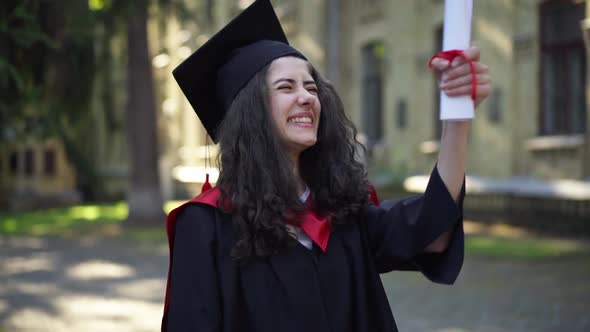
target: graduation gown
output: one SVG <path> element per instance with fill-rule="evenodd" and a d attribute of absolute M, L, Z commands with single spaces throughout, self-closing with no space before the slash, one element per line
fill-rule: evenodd
<path fill-rule="evenodd" d="M 463 263 L 464 239 L 462 223 L 462 210 L 463 190 L 458 204 L 454 202 L 435 166 L 425 193 L 402 200 L 387 210 L 370 204 L 351 224 L 333 226 L 325 253 L 314 244 L 313 251 L 300 244 L 275 255 L 240 267 L 230 256 L 236 237 L 230 216 L 211 206 L 197 203 L 184 206 L 178 213 L 171 249 L 167 317 L 163 322 L 163 330 L 170 332 L 187 331 L 262 332 L 289 331 L 298 332 L 397 331 L 395 323 L 379 274 L 397 270 L 419 270 L 429 279 L 437 283 L 452 284 L 457 277 Z M 445 231 L 453 231 L 448 248 L 442 253 L 424 253 L 424 249 Z"/>

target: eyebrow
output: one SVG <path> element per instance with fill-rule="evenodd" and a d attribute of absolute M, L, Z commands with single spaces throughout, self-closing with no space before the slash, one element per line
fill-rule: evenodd
<path fill-rule="evenodd" d="M 273 85 L 275 85 L 278 83 L 283 82 L 287 82 L 293 84 L 295 83 L 295 81 L 294 79 L 286 78 L 280 78 L 273 82 Z M 314 80 L 307 80 L 303 82 L 303 85 L 316 84 Z"/>

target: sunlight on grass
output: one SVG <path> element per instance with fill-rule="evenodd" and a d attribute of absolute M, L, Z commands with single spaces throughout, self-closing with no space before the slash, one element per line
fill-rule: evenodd
<path fill-rule="evenodd" d="M 469 254 L 483 255 L 493 257 L 520 258 L 549 258 L 572 254 L 586 254 L 590 253 L 588 246 L 573 240 L 562 240 L 535 238 L 513 238 L 482 236 L 471 236 L 466 238 L 466 252 Z"/>
<path fill-rule="evenodd" d="M 169 201 L 164 204 L 164 210 L 166 214 L 170 213 L 170 211 L 179 206 L 186 202 L 185 201 L 173 200 L 174 201 Z"/>
<path fill-rule="evenodd" d="M 80 205 L 63 208 L 56 208 L 23 212 L 5 213 L 0 213 L 0 235 L 58 236 L 71 237 L 87 236 L 106 237 L 113 237 L 147 243 L 163 243 L 167 242 L 163 219 L 161 226 L 136 227 L 130 228 L 121 227 L 128 214 L 128 208 L 126 202 L 120 202 L 109 204 Z M 167 213 L 184 202 L 181 201 L 170 201 L 165 203 L 164 209 Z"/>
<path fill-rule="evenodd" d="M 40 236 L 47 235 L 59 235 L 68 230 L 74 227 L 96 224 L 96 225 L 121 223 L 127 217 L 128 211 L 127 205 L 123 202 L 118 203 L 95 205 L 83 205 L 61 208 L 56 208 L 23 212 L 0 214 L 0 234 L 9 234 L 32 235 Z"/>
<path fill-rule="evenodd" d="M 68 213 L 70 218 L 73 219 L 85 219 L 91 221 L 98 219 L 100 216 L 100 211 L 98 206 L 80 206 L 76 207 L 73 207 L 69 209 Z"/>
<path fill-rule="evenodd" d="M 14 218 L 7 218 L 4 222 L 3 228 L 9 233 L 14 232 L 17 230 L 17 220 Z"/>
<path fill-rule="evenodd" d="M 531 234 L 530 230 L 528 230 L 524 227 L 512 225 L 504 223 L 484 223 L 471 220 L 464 220 L 464 228 L 465 234 L 476 235 L 484 235 L 500 237 L 505 238 L 520 238 L 525 237 Z"/>
<path fill-rule="evenodd" d="M 79 205 L 70 207 L 11 213 L 0 213 L 0 235 L 67 236 L 114 236 L 149 243 L 166 241 L 166 237 L 163 220 L 161 226 L 152 226 L 129 229 L 121 227 L 128 214 L 128 208 L 126 202 L 119 202 L 110 204 Z M 527 236 L 525 231 L 514 231 L 503 226 L 502 232 L 497 231 L 499 226 L 487 226 L 485 232 L 473 232 L 466 237 L 466 253 L 471 254 L 507 258 L 549 258 L 572 254 L 579 254 L 590 255 L 590 246 L 581 241 L 544 238 L 538 238 Z M 166 213 L 181 205 L 184 201 L 167 201 L 163 207 Z"/>

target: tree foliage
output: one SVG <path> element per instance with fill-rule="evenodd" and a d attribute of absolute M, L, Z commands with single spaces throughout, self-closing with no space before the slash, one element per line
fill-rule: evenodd
<path fill-rule="evenodd" d="M 0 120 L 5 130 L 2 134 L 12 137 L 16 135 L 15 129 L 23 130 L 26 126 L 26 118 L 23 113 L 23 105 L 39 99 L 41 94 L 42 69 L 44 60 L 42 52 L 37 52 L 41 49 L 48 50 L 55 48 L 55 43 L 43 29 L 38 18 L 38 6 L 27 3 L 17 3 L 13 1 L 7 1 L 0 4 Z"/>
<path fill-rule="evenodd" d="M 49 1 L 36 0 L 22 1 L 7 0 L 0 3 L 0 76 L 1 96 L 0 109 L 1 137 L 3 141 L 41 140 L 48 137 L 57 137 L 63 142 L 67 156 L 76 169 L 78 187 L 89 197 L 93 196 L 92 185 L 96 177 L 92 149 L 81 137 L 92 127 L 92 115 L 89 109 L 97 64 L 97 60 L 94 48 L 96 40 L 96 25 L 101 19 L 99 13 L 91 11 L 86 3 L 77 0 Z"/>
<path fill-rule="evenodd" d="M 3 0 L 0 5 L 0 141 L 20 141 L 33 137 L 41 140 L 50 136 L 58 137 L 64 145 L 68 158 L 76 170 L 78 188 L 84 193 L 86 198 L 93 198 L 100 183 L 96 167 L 96 142 L 92 134 L 95 127 L 91 104 L 96 91 L 100 91 L 101 113 L 109 128 L 123 129 L 116 119 L 115 94 L 120 94 L 109 85 L 95 90 L 95 84 L 112 84 L 111 69 L 113 65 L 111 42 L 114 37 L 134 38 L 127 29 L 132 21 L 143 12 L 149 13 L 148 8 L 156 8 L 162 16 L 174 13 L 186 13 L 183 0 L 67 0 L 57 1 L 35 0 Z M 143 174 L 144 180 L 140 180 L 139 190 L 159 191 L 158 182 L 145 179 L 154 176 L 143 171 L 146 167 L 157 171 L 157 156 L 142 160 L 131 152 L 129 164 L 132 183 L 136 174 Z M 144 151 L 145 147 L 140 145 L 148 135 L 156 136 L 155 116 L 144 122 L 131 123 L 129 133 L 143 132 L 144 138 L 129 140 L 129 151 Z M 147 47 L 126 59 L 133 64 L 140 56 L 143 60 L 139 71 L 128 71 L 127 76 L 144 72 L 141 81 L 153 80 Z M 126 96 L 128 100 L 154 99 L 154 88 L 134 90 L 132 85 L 128 85 Z M 155 104 L 144 109 L 135 111 L 155 113 Z M 143 15 L 139 25 L 147 25 L 149 15 Z M 126 113 L 130 114 L 136 105 L 128 105 Z M 139 81 L 128 76 L 126 81 Z M 135 115 L 135 119 L 149 118 Z M 158 145 L 155 141 L 149 149 Z M 144 130 L 146 126 L 154 129 Z"/>

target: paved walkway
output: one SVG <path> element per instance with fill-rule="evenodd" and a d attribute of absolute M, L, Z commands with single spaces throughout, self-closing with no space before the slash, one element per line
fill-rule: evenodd
<path fill-rule="evenodd" d="M 0 331 L 55 331 L 159 331 L 168 258 L 165 244 L 149 245 L 115 239 L 98 239 L 69 240 L 53 238 L 0 238 Z M 467 256 L 462 274 L 456 284 L 450 287 L 432 284 L 416 273 L 400 272 L 384 275 L 383 279 L 399 327 L 402 332 L 421 331 L 437 332 L 558 331 L 590 331 L 590 258 L 578 256 L 538 261 L 498 259 Z"/>

